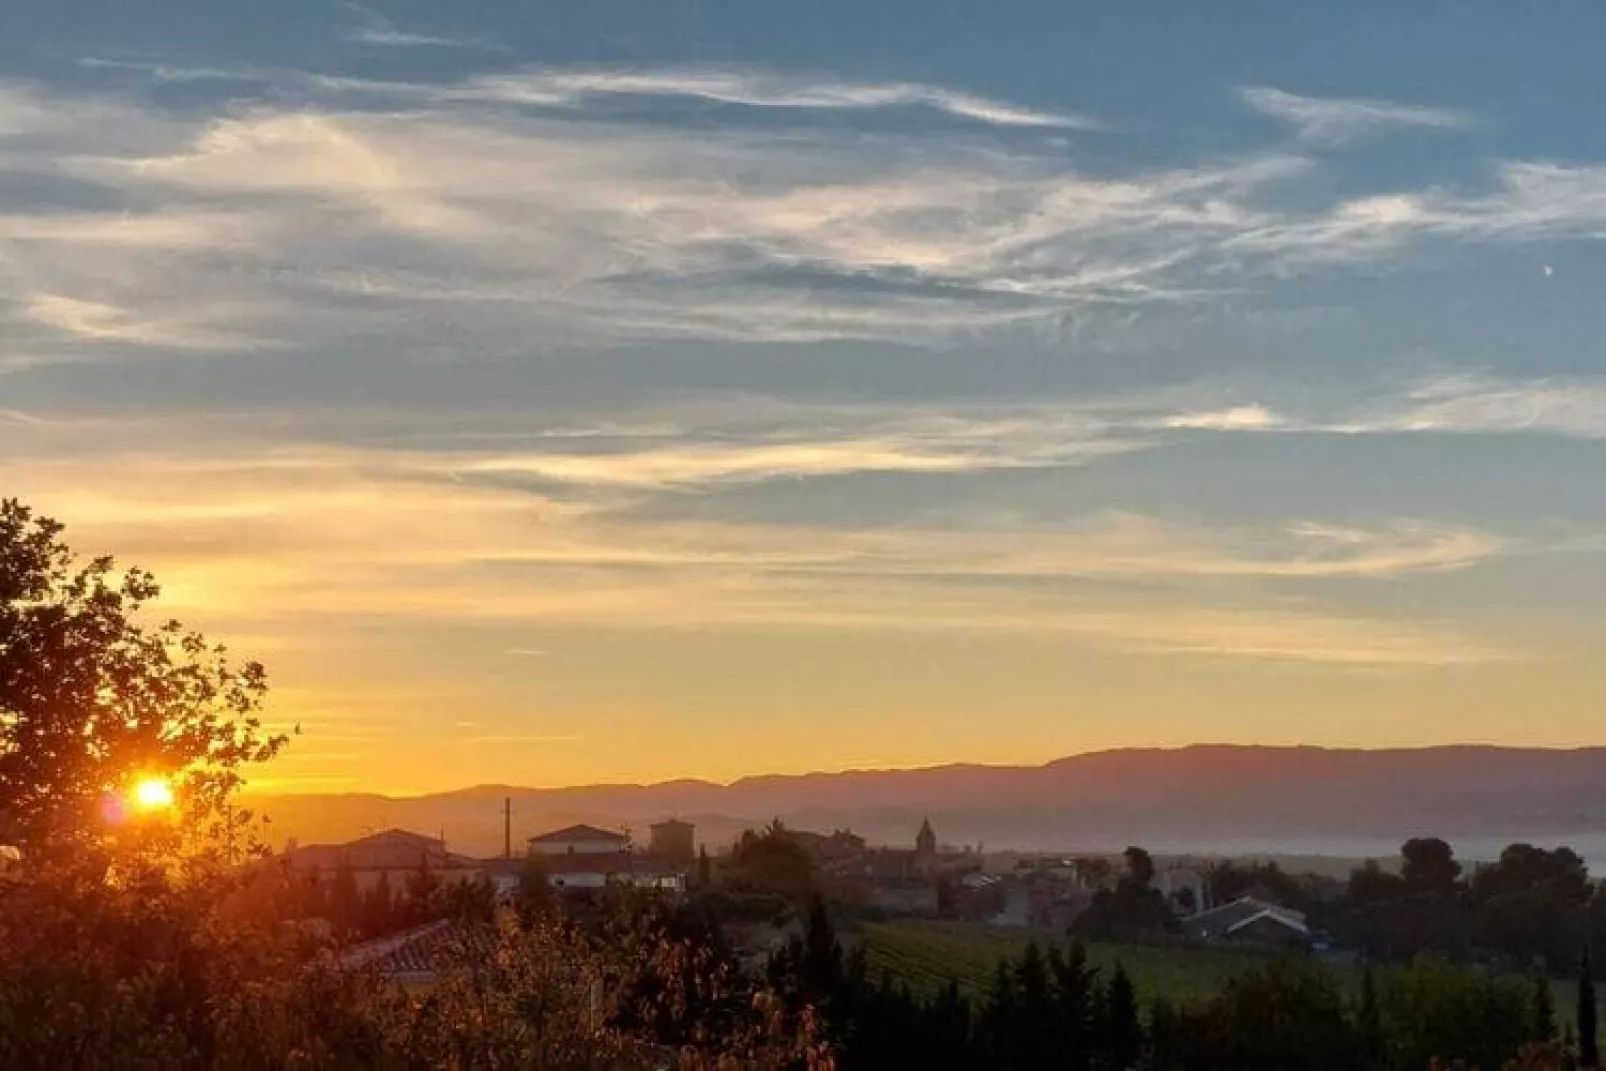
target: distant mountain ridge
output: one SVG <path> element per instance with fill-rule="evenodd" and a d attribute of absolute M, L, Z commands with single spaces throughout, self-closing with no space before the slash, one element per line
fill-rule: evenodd
<path fill-rule="evenodd" d="M 363 794 L 257 796 L 257 807 L 274 818 L 273 840 L 338 840 L 390 825 L 444 834 L 461 850 L 489 853 L 502 850 L 502 799 L 513 799 L 516 849 L 529 836 L 570 821 L 643 830 L 646 823 L 672 814 L 698 823 L 701 839 L 718 847 L 744 828 L 778 817 L 795 826 L 825 829 L 850 827 L 874 842 L 905 844 L 928 814 L 944 842 L 1033 850 L 1111 850 L 1134 842 L 1165 851 L 1267 851 L 1359 855 L 1389 851 L 1407 836 L 1428 833 L 1474 844 L 1486 856 L 1511 839 L 1578 841 L 1606 862 L 1606 746 L 1565 750 L 1469 745 L 1380 750 L 1202 744 L 1179 748 L 1123 749 L 1075 755 L 1034 766 L 947 765 L 916 769 L 750 776 L 728 784 L 685 779 L 647 785 L 612 784 L 543 789 L 486 785 L 410 798 Z"/>

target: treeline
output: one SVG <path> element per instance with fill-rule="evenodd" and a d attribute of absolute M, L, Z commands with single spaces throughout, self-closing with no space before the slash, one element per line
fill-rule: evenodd
<path fill-rule="evenodd" d="M 1559 1027 L 1549 979 L 1540 977 L 1526 983 L 1432 960 L 1365 973 L 1358 994 L 1348 994 L 1329 970 L 1310 962 L 1287 957 L 1231 980 L 1217 997 L 1196 1007 L 1180 1008 L 1160 1000 L 1150 1007 L 1148 1065 L 1156 1071 L 1202 1071 L 1219 1068 L 1274 1071 L 1414 1071 L 1434 1067 L 1559 1069 L 1597 1066 L 1593 1053 L 1583 1053 L 1572 1029 Z"/>
<path fill-rule="evenodd" d="M 1401 962 L 1428 952 L 1455 959 L 1491 957 L 1525 967 L 1533 965 L 1558 973 L 1572 969 L 1580 947 L 1588 945 L 1597 962 L 1606 962 L 1606 887 L 1590 881 L 1586 862 L 1568 847 L 1546 849 L 1527 844 L 1512 844 L 1494 862 L 1465 869 L 1446 840 L 1416 837 L 1403 845 L 1397 874 L 1372 863 L 1354 871 L 1345 889 L 1335 929 L 1341 939 L 1377 959 Z"/>
<path fill-rule="evenodd" d="M 1476 961 L 1518 970 L 1542 969 L 1558 975 L 1575 970 L 1580 949 L 1588 947 L 1597 962 L 1606 962 L 1606 886 L 1591 879 L 1586 862 L 1569 847 L 1543 848 L 1524 843 L 1509 845 L 1496 861 L 1464 867 L 1449 843 L 1433 836 L 1405 841 L 1397 866 L 1387 868 L 1372 860 L 1352 872 L 1348 881 L 1290 873 L 1271 863 L 1220 862 L 1202 874 L 1211 900 L 1217 906 L 1248 895 L 1303 912 L 1316 940 L 1354 950 L 1372 962 L 1405 963 L 1427 954 L 1458 962 Z M 1123 870 L 1109 869 L 1108 880 L 1072 926 L 1074 934 L 1089 940 L 1135 940 L 1178 931 L 1191 905 L 1168 902 L 1153 883 L 1156 868 L 1146 850 L 1128 847 Z"/>
<path fill-rule="evenodd" d="M 862 954 L 844 951 L 823 905 L 815 904 L 807 928 L 770 963 L 770 984 L 798 1006 L 817 1008 L 843 1071 L 904 1066 L 977 1071 L 1122 1071 L 1133 1068 L 1170 1071 L 1426 1071 L 1435 1061 L 1491 1071 L 1508 1067 L 1551 1069 L 1596 1066 L 1592 987 L 1585 980 L 1579 1016 L 1588 1038 L 1560 1024 L 1548 979 L 1513 980 L 1434 960 L 1366 973 L 1357 993 L 1348 993 L 1331 971 L 1304 959 L 1279 959 L 1232 981 L 1213 999 L 1186 1007 L 1157 999 L 1142 1009 L 1131 981 L 1118 965 L 1107 974 L 1089 965 L 1081 944 L 1028 946 L 1018 959 L 1001 961 L 987 993 L 972 1003 L 955 984 L 924 1000 L 890 978 L 869 979 Z"/>

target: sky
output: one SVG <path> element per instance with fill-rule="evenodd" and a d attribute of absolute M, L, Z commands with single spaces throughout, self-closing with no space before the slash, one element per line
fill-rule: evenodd
<path fill-rule="evenodd" d="M 1606 10 L 1586 3 L 1212 4 L 612 2 L 506 4 L 11 0 L 0 11 L 0 490 L 62 520 L 75 547 L 156 571 L 165 610 L 269 666 L 272 721 L 304 732 L 256 784 L 273 790 L 423 792 L 481 783 L 552 785 L 973 762 L 1032 763 L 1099 748 L 1217 742 L 1399 747 L 1457 741 L 1562 746 L 1604 743 L 1606 363 L 1599 298 L 1606 274 L 1606 144 L 1598 54 Z"/>

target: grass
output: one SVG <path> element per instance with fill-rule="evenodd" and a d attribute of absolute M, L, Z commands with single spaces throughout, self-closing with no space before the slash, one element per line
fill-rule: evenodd
<path fill-rule="evenodd" d="M 862 926 L 861 937 L 872 979 L 885 973 L 905 984 L 918 996 L 929 998 L 954 979 L 971 999 L 979 999 L 987 993 L 1001 958 L 1017 959 L 1032 937 L 1022 933 L 977 927 L 961 927 L 916 923 L 873 923 Z M 1170 947 L 1092 943 L 1085 945 L 1090 963 L 1107 976 L 1117 963 L 1124 965 L 1144 1005 L 1158 996 L 1181 1005 L 1209 1000 L 1232 978 L 1267 963 L 1265 954 L 1243 949 Z M 1572 1023 L 1576 1017 L 1576 984 L 1570 979 L 1555 979 L 1551 985 L 1559 1022 Z M 1340 984 L 1353 995 L 1360 991 L 1360 968 L 1335 964 L 1330 967 Z M 1600 1018 L 1606 1022 L 1606 993 L 1602 993 Z"/>
<path fill-rule="evenodd" d="M 963 992 L 976 999 L 987 991 L 1001 957 L 1017 958 L 1031 939 L 1024 934 L 978 928 L 954 928 L 912 923 L 876 923 L 863 926 L 862 938 L 871 977 L 879 977 L 883 972 L 908 985 L 916 995 L 930 996 L 955 979 Z M 1106 974 L 1118 963 L 1125 967 L 1143 1003 L 1160 996 L 1177 1003 L 1191 1003 L 1209 999 L 1231 978 L 1265 962 L 1262 956 L 1244 950 L 1175 948 L 1093 943 L 1086 945 L 1089 962 Z"/>

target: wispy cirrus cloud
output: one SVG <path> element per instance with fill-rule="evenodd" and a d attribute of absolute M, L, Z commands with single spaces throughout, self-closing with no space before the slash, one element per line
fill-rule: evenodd
<path fill-rule="evenodd" d="M 866 473 L 939 474 L 1072 466 L 1150 446 L 1140 437 L 1112 435 L 1084 421 L 1051 419 L 1035 413 L 1032 418 L 1012 420 L 931 417 L 843 430 L 835 435 L 801 434 L 796 430 L 772 430 L 755 439 L 660 442 L 645 449 L 580 454 L 551 451 L 488 454 L 448 459 L 443 464 L 454 476 L 524 476 L 589 486 L 658 489 L 680 486 L 707 486 Z"/>
<path fill-rule="evenodd" d="M 1177 413 L 1162 418 L 1161 422 L 1166 428 L 1225 431 L 1270 430 L 1282 425 L 1283 418 L 1263 405 L 1253 403 L 1225 408 Z"/>
<path fill-rule="evenodd" d="M 1122 323 L 1133 309 L 1186 309 L 1217 296 L 1250 292 L 1285 273 L 1390 261 L 1418 241 L 1517 242 L 1606 234 L 1606 169 L 1516 160 L 1497 166 L 1486 189 L 1414 189 L 1291 208 L 1285 197 L 1318 167 L 1311 158 L 1276 151 L 1113 175 L 1084 169 L 1061 148 L 955 130 L 941 137 L 890 132 L 872 139 L 833 123 L 778 130 L 742 123 L 701 127 L 695 138 L 655 114 L 605 108 L 607 100 L 722 100 L 770 109 L 883 111 L 921 105 L 1013 126 L 1074 121 L 936 87 L 853 82 L 760 70 L 554 68 L 472 76 L 447 84 L 394 83 L 257 70 L 262 100 L 180 115 L 121 99 L 2 84 L 10 126 L 34 133 L 1 165 L 92 186 L 103 211 L 6 211 L 0 237 L 20 252 L 0 267 L 23 276 L 12 288 L 130 309 L 156 308 L 182 289 L 191 315 L 277 310 L 235 330 L 303 349 L 353 351 L 352 308 L 360 309 L 364 347 L 450 345 L 419 332 L 419 307 L 475 321 L 474 353 L 520 353 L 531 336 L 592 345 L 654 340 L 952 343 L 991 332 L 1060 333 L 1090 322 Z M 164 256 L 160 276 L 134 270 L 156 249 Z"/>
<path fill-rule="evenodd" d="M 779 139 L 749 130 L 690 143 L 669 131 L 624 124 L 529 118 L 502 120 L 302 111 L 222 119 L 204 128 L 179 151 L 134 158 L 77 157 L 67 163 L 76 177 L 125 190 L 142 201 L 228 200 L 256 240 L 224 247 L 233 259 L 292 261 L 302 266 L 293 279 L 341 299 L 525 306 L 521 314 L 586 334 L 787 340 L 932 338 L 1029 321 L 1049 322 L 1070 308 L 1174 299 L 1182 293 L 1169 275 L 1194 254 L 1175 240 L 1194 231 L 1201 240 L 1237 233 L 1252 220 L 1230 204 L 1250 188 L 1286 178 L 1300 166 L 1296 160 L 1256 160 L 1131 180 L 1096 180 L 1054 173 L 1030 158 L 912 148 L 882 156 L 837 143 L 838 134 Z M 392 247 L 405 267 L 354 263 L 348 249 Z M 154 243 L 170 212 L 145 216 Z"/>
<path fill-rule="evenodd" d="M 97 301 L 85 300 L 62 294 L 40 292 L 29 296 L 22 307 L 26 317 L 49 329 L 64 334 L 78 343 L 121 343 L 168 349 L 199 349 L 222 350 L 248 345 L 249 341 L 186 319 L 178 315 L 168 317 L 144 315 L 133 310 Z"/>
<path fill-rule="evenodd" d="M 1245 102 L 1261 113 L 1289 124 L 1301 141 L 1318 146 L 1338 146 L 1382 129 L 1402 127 L 1435 130 L 1463 129 L 1472 125 L 1471 117 L 1459 111 L 1381 100 L 1305 96 L 1270 87 L 1245 87 L 1240 92 Z"/>
<path fill-rule="evenodd" d="M 1586 377 L 1548 377 L 1524 380 L 1463 373 L 1436 377 L 1418 383 L 1396 400 L 1375 403 L 1353 420 L 1339 423 L 1339 430 L 1361 432 L 1524 433 L 1549 434 L 1588 439 L 1606 438 L 1606 380 Z"/>
<path fill-rule="evenodd" d="M 449 88 L 424 92 L 435 100 L 495 102 L 549 106 L 577 104 L 590 97 L 623 96 L 693 99 L 759 108 L 845 110 L 926 107 L 954 117 L 1002 126 L 1096 130 L 1100 124 L 1082 116 L 1034 110 L 953 89 L 917 83 L 860 82 L 782 74 L 758 68 L 706 68 L 557 70 L 481 76 Z"/>
<path fill-rule="evenodd" d="M 1523 379 L 1468 372 L 1430 376 L 1394 390 L 1380 390 L 1367 397 L 1325 409 L 1283 410 L 1257 402 L 1159 417 L 1157 423 L 1171 429 L 1248 433 L 1397 434 L 1541 434 L 1583 439 L 1606 439 L 1606 382 L 1599 377 L 1561 376 Z"/>
<path fill-rule="evenodd" d="M 115 547 L 165 576 L 174 608 L 269 629 L 327 619 L 386 621 L 391 628 L 453 621 L 649 629 L 660 624 L 846 630 L 1048 632 L 1115 649 L 1355 664 L 1446 664 L 1495 658 L 1491 645 L 1438 626 L 1380 623 L 1310 610 L 1297 613 L 1240 592 L 1226 606 L 1199 599 L 1198 586 L 1293 582 L 1318 584 L 1439 573 L 1474 567 L 1506 553 L 1507 541 L 1477 529 L 1401 520 L 1381 527 L 1302 522 L 1269 529 L 1182 527 L 1139 514 L 1101 514 L 1053 527 L 952 517 L 946 524 L 855 527 L 666 518 L 636 508 L 645 496 L 680 493 L 692 478 L 716 485 L 725 474 L 626 457 L 627 480 L 595 472 L 560 499 L 525 488 L 453 478 L 476 470 L 475 451 L 440 453 L 329 446 L 270 451 L 217 438 L 204 459 L 179 447 L 155 453 L 149 429 L 140 429 L 138 452 L 40 455 L 11 468 L 12 489 L 73 520 L 86 545 Z M 1141 608 L 1098 588 L 1073 599 L 1040 586 L 1048 581 L 1140 584 Z M 70 428 L 33 424 L 13 426 L 10 445 L 78 434 Z M 798 475 L 820 474 L 807 462 Z"/>
<path fill-rule="evenodd" d="M 407 31 L 400 28 L 390 19 L 377 10 L 360 4 L 347 2 L 344 6 L 358 19 L 358 25 L 346 32 L 345 40 L 359 44 L 388 48 L 485 48 L 483 44 L 471 40 Z"/>

